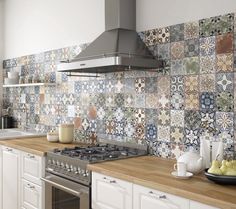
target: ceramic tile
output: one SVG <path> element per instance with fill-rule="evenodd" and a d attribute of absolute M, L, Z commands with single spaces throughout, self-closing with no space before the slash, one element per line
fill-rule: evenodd
<path fill-rule="evenodd" d="M 160 59 L 170 59 L 170 43 L 165 43 L 167 44 L 161 44 L 157 45 L 157 51 L 158 49 L 157 57 Z"/>
<path fill-rule="evenodd" d="M 188 57 L 198 56 L 199 54 L 199 39 L 188 39 L 190 40 L 186 40 L 185 43 L 185 56 Z"/>
<path fill-rule="evenodd" d="M 219 36 L 216 37 L 216 53 L 219 54 L 232 53 L 233 51 L 233 34 L 231 33 L 228 34 Z"/>
<path fill-rule="evenodd" d="M 203 92 L 214 92 L 215 90 L 215 75 L 213 74 L 203 74 L 205 75 L 200 75 L 200 91 Z"/>
<path fill-rule="evenodd" d="M 157 29 L 157 36 L 158 42 L 159 44 L 164 43 L 170 42 L 170 28 L 168 27 L 163 28 Z"/>
<path fill-rule="evenodd" d="M 216 95 L 216 106 L 218 111 L 226 112 L 230 112 L 234 110 L 234 102 L 233 95 L 231 93 L 227 92 L 221 92 Z"/>
<path fill-rule="evenodd" d="M 202 110 L 214 110 L 215 106 L 215 95 L 213 93 L 207 92 L 203 92 L 202 94 L 201 92 L 200 99 L 200 106 Z"/>
<path fill-rule="evenodd" d="M 184 152 L 184 145 L 180 143 L 171 143 L 171 159 L 173 159 L 177 160 Z"/>
<path fill-rule="evenodd" d="M 178 127 L 184 127 L 185 120 L 184 119 L 184 111 L 182 110 L 171 110 L 171 126 Z"/>
<path fill-rule="evenodd" d="M 191 39 L 198 38 L 199 36 L 199 23 L 197 22 L 187 22 L 189 23 L 185 23 L 184 26 L 184 38 L 187 39 Z"/>
<path fill-rule="evenodd" d="M 186 73 L 189 74 L 198 74 L 200 70 L 199 61 L 199 57 L 191 57 L 189 58 L 184 58 L 184 68 Z"/>
<path fill-rule="evenodd" d="M 147 46 L 149 46 L 154 45 L 158 43 L 158 34 L 156 29 L 151 30 L 145 31 L 145 42 Z"/>
<path fill-rule="evenodd" d="M 190 76 L 190 75 L 186 76 L 184 78 L 184 88 L 185 92 L 198 92 L 199 86 L 199 76 L 193 75 Z"/>
<path fill-rule="evenodd" d="M 210 56 L 215 54 L 215 50 L 216 40 L 215 36 L 210 37 L 202 38 L 200 40 L 200 55 L 203 56 Z"/>
<path fill-rule="evenodd" d="M 146 105 L 145 103 L 146 108 L 156 108 L 157 106 L 157 99 L 156 94 L 146 94 L 145 98 L 146 100 Z"/>
<path fill-rule="evenodd" d="M 183 143 L 184 135 L 184 129 L 180 127 L 171 127 L 171 134 L 170 132 L 171 140 L 170 138 L 171 142 L 178 143 Z"/>
<path fill-rule="evenodd" d="M 229 92 L 233 92 L 233 73 L 220 73 L 216 74 L 216 88 L 218 92 L 226 91 Z"/>
<path fill-rule="evenodd" d="M 221 55 L 217 55 L 216 60 L 217 58 L 216 63 L 216 71 L 219 72 L 229 72 L 233 71 L 233 55 L 231 54 L 219 54 Z"/>
<path fill-rule="evenodd" d="M 203 19 L 199 21 L 199 33 L 200 37 L 206 37 L 215 35 L 215 25 L 212 19 L 213 18 L 205 18 L 207 19 Z"/>
<path fill-rule="evenodd" d="M 185 118 L 184 116 L 185 123 L 185 127 L 189 129 L 198 129 L 200 126 L 201 120 L 201 116 L 199 111 L 191 110 L 187 111 L 185 111 Z"/>
<path fill-rule="evenodd" d="M 148 93 L 156 93 L 157 91 L 157 78 L 153 77 L 147 77 L 149 78 L 145 78 L 145 83 L 144 81 L 145 85 L 145 92 Z"/>
<path fill-rule="evenodd" d="M 158 139 L 156 140 L 160 141 L 165 142 L 170 142 L 170 126 L 158 126 L 158 132 L 157 130 L 158 134 Z"/>
<path fill-rule="evenodd" d="M 184 24 L 180 24 L 172 26 L 170 28 L 170 40 L 171 42 L 180 41 L 184 40 Z"/>
<path fill-rule="evenodd" d="M 183 93 L 177 92 L 175 92 L 171 94 L 170 103 L 171 101 L 171 109 L 175 109 L 177 110 L 184 109 L 184 97 Z"/>
<path fill-rule="evenodd" d="M 158 112 L 158 125 L 164 125 L 164 126 L 169 124 L 170 122 L 170 112 L 166 110 L 161 110 L 159 111 Z"/>
<path fill-rule="evenodd" d="M 184 58 L 184 51 L 185 53 L 184 45 L 184 41 L 179 41 L 181 42 L 172 42 L 171 45 L 171 59 L 173 60 L 177 59 L 181 59 Z"/>
<path fill-rule="evenodd" d="M 146 127 L 146 139 L 149 140 L 153 141 L 157 140 L 157 129 L 156 125 L 152 124 L 148 124 Z"/>
<path fill-rule="evenodd" d="M 213 73 L 215 72 L 216 60 L 216 56 L 214 55 L 210 56 L 200 56 L 200 73 L 204 74 L 205 73 Z"/>
<path fill-rule="evenodd" d="M 213 111 L 202 111 L 200 112 L 201 116 L 201 127 L 203 132 L 205 131 L 209 133 L 207 134 L 211 133 L 213 134 L 212 136 L 212 138 L 215 133 L 215 112 Z"/>
<path fill-rule="evenodd" d="M 234 117 L 233 119 L 234 115 L 235 114 L 228 112 L 216 112 L 216 126 L 217 130 L 222 132 L 223 131 L 232 131 L 233 129 Z"/>
<path fill-rule="evenodd" d="M 185 70 L 183 66 L 183 59 L 178 59 L 174 60 L 171 60 L 171 75 L 183 75 L 185 74 Z"/>
<path fill-rule="evenodd" d="M 185 96 L 185 109 L 188 110 L 198 110 L 200 105 L 199 102 L 199 94 L 197 93 L 187 93 Z"/>
<path fill-rule="evenodd" d="M 199 149 L 200 142 L 199 135 L 199 130 L 197 129 L 193 130 L 195 129 L 190 129 L 186 128 L 185 131 L 185 135 L 184 142 L 185 146 L 189 148 L 190 147 L 192 147 L 196 149 Z"/>

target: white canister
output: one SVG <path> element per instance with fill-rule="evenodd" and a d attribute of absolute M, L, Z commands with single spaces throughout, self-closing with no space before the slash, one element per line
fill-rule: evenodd
<path fill-rule="evenodd" d="M 74 139 L 74 124 L 60 124 L 59 127 L 59 141 L 62 143 L 71 143 Z"/>

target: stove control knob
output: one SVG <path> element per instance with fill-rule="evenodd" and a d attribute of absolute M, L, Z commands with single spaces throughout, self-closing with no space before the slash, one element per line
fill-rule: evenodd
<path fill-rule="evenodd" d="M 66 170 L 69 172 L 71 172 L 71 169 L 69 168 Z"/>
<path fill-rule="evenodd" d="M 69 166 L 66 162 L 65 168 L 66 166 L 66 169 L 69 169 Z"/>
<path fill-rule="evenodd" d="M 56 163 L 59 167 L 61 164 L 58 160 Z"/>
<path fill-rule="evenodd" d="M 52 164 L 54 164 L 55 166 L 56 162 L 55 160 L 54 160 L 52 160 Z"/>
<path fill-rule="evenodd" d="M 65 167 L 63 166 L 65 166 L 63 162 L 62 161 L 60 166 L 63 168 Z"/>
<path fill-rule="evenodd" d="M 48 159 L 48 164 L 50 165 L 52 163 L 51 159 Z"/>

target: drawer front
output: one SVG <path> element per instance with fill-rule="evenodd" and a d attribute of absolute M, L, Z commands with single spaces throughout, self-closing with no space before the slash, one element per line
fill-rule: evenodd
<path fill-rule="evenodd" d="M 32 183 L 23 179 L 22 178 L 21 197 L 21 206 L 26 209 L 42 209 L 42 187 Z"/>
<path fill-rule="evenodd" d="M 119 179 L 103 175 L 97 173 L 93 173 L 92 178 L 92 208 L 95 209 L 131 209 L 132 207 L 132 183 L 127 182 Z"/>
<path fill-rule="evenodd" d="M 42 157 L 35 155 L 27 153 L 22 153 L 21 163 L 22 165 L 22 177 L 27 180 L 36 184 L 41 185 L 41 182 L 40 177 L 42 177 Z"/>
<path fill-rule="evenodd" d="M 189 200 L 173 195 L 156 190 L 150 189 L 149 188 L 137 185 L 133 185 L 133 201 L 134 207 L 132 208 L 139 209 L 155 209 L 159 208 L 166 209 L 189 209 Z"/>

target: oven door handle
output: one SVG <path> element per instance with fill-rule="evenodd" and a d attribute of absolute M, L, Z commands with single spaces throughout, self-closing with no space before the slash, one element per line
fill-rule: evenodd
<path fill-rule="evenodd" d="M 65 191 L 66 192 L 73 194 L 75 196 L 79 197 L 81 196 L 81 192 L 76 191 L 72 189 L 66 187 L 57 183 L 52 181 L 45 178 L 40 178 L 41 180 L 58 188 Z"/>

